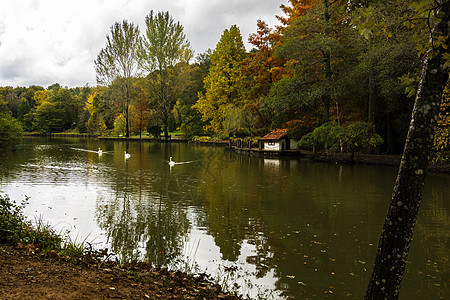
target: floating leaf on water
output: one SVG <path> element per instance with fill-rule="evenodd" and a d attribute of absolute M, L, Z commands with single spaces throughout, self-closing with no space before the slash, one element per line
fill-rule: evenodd
<path fill-rule="evenodd" d="M 434 286 L 439 287 L 442 285 L 436 283 L 435 285 L 434 283 Z"/>
<path fill-rule="evenodd" d="M 358 262 L 362 264 L 366 264 L 366 262 L 364 261 L 359 260 Z"/>
<path fill-rule="evenodd" d="M 354 276 L 356 275 L 352 272 L 350 272 L 351 277 L 352 276 Z"/>
<path fill-rule="evenodd" d="M 335 275 L 335 273 L 333 272 L 330 273 L 333 275 Z"/>
<path fill-rule="evenodd" d="M 337 260 L 333 258 L 330 258 L 330 261 L 334 261 L 333 262 Z"/>
<path fill-rule="evenodd" d="M 295 277 L 294 275 L 288 275 L 285 277 L 292 279 L 296 278 Z"/>
<path fill-rule="evenodd" d="M 108 289 L 112 290 L 115 290 L 115 287 L 111 287 Z"/>
<path fill-rule="evenodd" d="M 307 285 L 303 282 L 299 281 L 298 284 L 301 285 L 305 286 Z"/>

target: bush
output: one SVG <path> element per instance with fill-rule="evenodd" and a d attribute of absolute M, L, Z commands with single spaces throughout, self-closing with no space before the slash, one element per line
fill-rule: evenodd
<path fill-rule="evenodd" d="M 33 228 L 29 222 L 25 218 L 22 211 L 27 199 L 20 205 L 18 205 L 7 196 L 0 196 L 0 243 L 5 244 L 16 245 L 20 243 L 27 244 L 33 244 L 40 247 L 45 250 L 57 250 L 61 249 L 62 240 L 49 225 L 44 224 L 41 219 L 38 223 L 37 228 Z"/>
<path fill-rule="evenodd" d="M 322 125 L 314 130 L 314 131 L 304 135 L 298 143 L 299 146 L 304 147 L 312 147 L 316 148 L 322 145 L 328 145 L 329 148 L 333 150 L 339 150 L 349 152 L 352 154 L 351 160 L 356 151 L 364 151 L 368 152 L 370 151 L 379 144 L 383 143 L 383 139 L 377 134 L 373 125 L 365 122 L 355 122 L 347 124 L 344 128 L 332 122 L 330 122 Z"/>
<path fill-rule="evenodd" d="M 147 127 L 147 131 L 148 133 L 154 135 L 152 136 L 158 139 L 162 136 L 161 135 L 162 131 L 161 126 L 157 125 L 150 125 L 148 126 Z"/>

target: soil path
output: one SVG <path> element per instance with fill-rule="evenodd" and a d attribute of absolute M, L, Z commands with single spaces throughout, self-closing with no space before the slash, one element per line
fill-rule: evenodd
<path fill-rule="evenodd" d="M 225 295 L 219 286 L 211 284 L 204 280 L 187 276 L 179 272 L 171 272 L 166 269 L 152 268 L 143 264 L 133 267 L 126 267 L 118 265 L 102 265 L 98 263 L 88 263 L 61 258 L 56 255 L 46 255 L 33 253 L 30 249 L 15 249 L 10 247 L 0 246 L 0 299 L 238 299 L 237 297 Z"/>

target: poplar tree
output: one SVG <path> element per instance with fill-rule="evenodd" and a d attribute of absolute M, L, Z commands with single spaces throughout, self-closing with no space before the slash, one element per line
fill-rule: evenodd
<path fill-rule="evenodd" d="M 125 20 L 121 23 L 117 22 L 111 27 L 110 35 L 107 36 L 106 47 L 100 51 L 95 62 L 95 69 L 97 74 L 96 79 L 99 84 L 111 85 L 115 82 L 120 84 L 122 101 L 118 101 L 126 121 L 126 136 L 129 137 L 129 109 L 131 102 L 131 91 L 132 79 L 137 73 L 138 60 L 137 59 L 137 52 L 139 41 L 139 28 Z"/>
<path fill-rule="evenodd" d="M 183 67 L 188 65 L 190 60 L 193 56 L 193 52 L 190 48 L 190 44 L 184 33 L 184 27 L 178 22 L 174 21 L 168 12 L 158 12 L 156 15 L 152 10 L 149 15 L 145 17 L 146 29 L 144 37 L 140 43 L 139 54 L 139 64 L 141 69 L 148 73 L 148 83 L 150 99 L 153 104 L 162 117 L 165 138 L 168 138 L 168 121 L 177 99 L 180 92 L 179 77 Z"/>
<path fill-rule="evenodd" d="M 244 111 L 244 76 L 242 68 L 242 63 L 246 55 L 244 46 L 239 28 L 235 24 L 229 29 L 225 30 L 220 40 L 211 56 L 211 66 L 208 74 L 204 81 L 206 93 L 199 93 L 199 99 L 194 108 L 198 109 L 202 115 L 203 120 L 209 122 L 205 129 L 213 132 L 217 134 L 229 134 L 231 126 L 236 126 L 236 124 L 229 124 L 239 122 L 243 119 L 238 115 Z"/>

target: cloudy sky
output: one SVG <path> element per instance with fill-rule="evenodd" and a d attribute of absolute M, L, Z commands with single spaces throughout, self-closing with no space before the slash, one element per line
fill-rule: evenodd
<path fill-rule="evenodd" d="M 240 28 L 247 50 L 251 50 L 247 42 L 249 34 L 256 32 L 256 21 L 260 19 L 265 21 L 272 27 L 277 23 L 275 15 L 282 15 L 280 4 L 286 4 L 288 0 L 117 0 L 22 0 L 8 1 L 0 0 L 0 86 L 20 86 L 39 85 L 45 87 L 56 82 L 69 87 L 89 85 L 96 86 L 94 64 L 97 54 L 104 45 L 111 26 L 114 22 L 126 19 L 138 25 L 143 33 L 145 16 L 151 11 L 168 11 L 175 20 L 181 23 L 196 55 L 203 52 L 209 48 L 214 49 L 224 30 L 234 24 Z"/>

